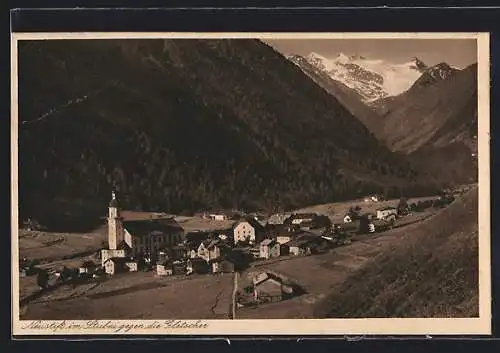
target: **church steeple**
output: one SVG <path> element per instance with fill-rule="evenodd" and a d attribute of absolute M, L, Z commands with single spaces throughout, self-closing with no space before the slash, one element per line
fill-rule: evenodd
<path fill-rule="evenodd" d="M 116 249 L 121 240 L 123 240 L 124 235 L 122 222 L 119 211 L 119 206 L 115 191 L 113 191 L 112 194 L 108 209 L 109 210 L 108 221 L 108 237 L 109 249 Z"/>

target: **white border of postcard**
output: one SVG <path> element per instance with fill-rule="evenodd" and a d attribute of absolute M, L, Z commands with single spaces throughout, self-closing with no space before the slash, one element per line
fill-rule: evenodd
<path fill-rule="evenodd" d="M 462 335 L 491 334 L 490 206 L 489 114 L 490 110 L 489 83 L 489 33 L 12 33 L 11 38 L 11 93 L 12 105 L 11 118 L 12 174 L 11 178 L 12 206 L 12 319 L 12 335 L 86 335 L 107 334 L 190 335 L 382 335 Z M 392 38 L 421 39 L 477 39 L 478 83 L 478 147 L 479 169 L 479 300 L 479 318 L 405 319 L 392 318 L 362 319 L 304 319 L 288 320 L 284 319 L 248 320 L 145 320 L 87 321 L 78 320 L 70 321 L 19 321 L 18 228 L 18 207 L 17 203 L 18 191 L 18 159 L 17 130 L 18 126 L 17 57 L 17 41 L 37 39 L 112 39 L 110 38 L 135 39 L 158 38 L 204 38 L 319 39 L 388 39 Z"/>

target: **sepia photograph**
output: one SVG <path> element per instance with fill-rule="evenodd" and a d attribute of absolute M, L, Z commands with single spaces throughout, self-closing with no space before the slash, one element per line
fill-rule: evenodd
<path fill-rule="evenodd" d="M 369 34 L 354 33 L 156 34 L 35 34 L 12 34 L 12 267 L 13 328 L 20 334 L 136 333 L 195 334 L 263 334 L 490 333 L 489 106 L 489 37 L 483 33 Z"/>

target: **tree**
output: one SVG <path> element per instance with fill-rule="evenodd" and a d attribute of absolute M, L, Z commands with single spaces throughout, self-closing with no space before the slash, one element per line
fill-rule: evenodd
<path fill-rule="evenodd" d="M 408 214 L 409 210 L 409 208 L 407 200 L 405 197 L 401 197 L 398 204 L 397 208 L 399 216 L 400 215 L 404 215 Z"/>

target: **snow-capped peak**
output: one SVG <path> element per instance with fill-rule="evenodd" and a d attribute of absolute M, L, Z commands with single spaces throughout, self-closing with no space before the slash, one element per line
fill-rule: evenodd
<path fill-rule="evenodd" d="M 397 95 L 409 89 L 427 68 L 424 62 L 417 58 L 413 58 L 406 63 L 398 64 L 390 63 L 380 59 L 367 58 L 357 54 L 351 56 L 341 52 L 330 59 L 318 53 L 312 52 L 305 58 L 309 63 L 327 74 L 333 79 L 339 81 L 358 92 L 363 98 L 367 102 L 379 99 L 384 97 Z"/>

